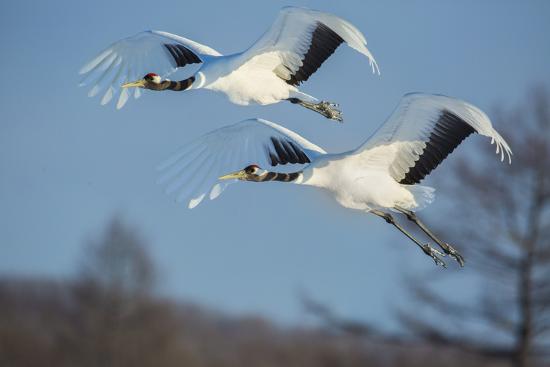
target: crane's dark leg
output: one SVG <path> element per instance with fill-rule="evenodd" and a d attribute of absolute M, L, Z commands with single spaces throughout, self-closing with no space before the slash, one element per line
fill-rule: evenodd
<path fill-rule="evenodd" d="M 384 219 L 388 223 L 394 226 L 406 236 L 414 242 L 417 246 L 421 248 L 424 253 L 429 256 L 433 259 L 436 265 L 440 265 L 446 268 L 446 264 L 439 256 L 446 256 L 437 250 L 429 246 L 429 244 L 423 244 L 415 238 L 397 223 L 391 214 L 383 212 L 379 210 L 371 210 L 370 212 Z"/>
<path fill-rule="evenodd" d="M 338 104 L 332 103 L 326 101 L 322 101 L 318 103 L 315 103 L 304 101 L 298 98 L 287 98 L 288 101 L 294 104 L 298 104 L 306 108 L 321 114 L 327 118 L 341 122 L 343 122 L 342 113 L 338 108 Z"/>
<path fill-rule="evenodd" d="M 421 222 L 413 211 L 407 210 L 399 207 L 395 207 L 395 211 L 396 210 L 404 214 L 409 220 L 413 222 L 427 235 L 434 241 L 435 241 L 444 252 L 456 260 L 462 268 L 464 265 L 464 259 L 462 255 L 450 245 L 447 243 L 442 241 L 438 238 Z"/>

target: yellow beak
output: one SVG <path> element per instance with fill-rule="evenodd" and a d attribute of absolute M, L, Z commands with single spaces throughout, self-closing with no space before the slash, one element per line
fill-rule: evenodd
<path fill-rule="evenodd" d="M 238 179 L 241 179 L 245 177 L 246 177 L 246 172 L 243 170 L 235 172 L 219 177 L 219 180 Z"/>
<path fill-rule="evenodd" d="M 133 82 L 129 82 L 124 84 L 121 86 L 122 88 L 139 87 L 144 87 L 146 83 L 146 81 L 145 79 L 141 79 Z"/>

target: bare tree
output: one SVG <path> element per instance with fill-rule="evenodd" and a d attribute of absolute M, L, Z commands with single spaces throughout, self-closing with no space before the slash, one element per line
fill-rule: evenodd
<path fill-rule="evenodd" d="M 471 302 L 452 301 L 440 289 L 426 286 L 427 282 L 416 279 L 410 283 L 417 303 L 414 313 L 409 309 L 401 311 L 401 320 L 416 334 L 431 342 L 456 346 L 472 352 L 502 359 L 517 367 L 533 366 L 550 352 L 550 98 L 543 88 L 533 91 L 525 108 L 508 111 L 499 111 L 494 119 L 513 149 L 514 154 L 512 165 L 508 167 L 496 166 L 493 156 L 484 151 L 461 159 L 442 184 L 447 195 L 450 212 L 445 218 L 455 218 L 450 226 L 448 219 L 438 230 L 447 238 L 455 238 L 466 255 L 467 266 L 471 266 L 477 279 L 483 285 L 478 299 Z M 419 310 L 429 310 L 430 316 L 419 315 Z M 455 276 L 463 276 L 464 272 L 457 272 Z"/>
<path fill-rule="evenodd" d="M 154 266 L 147 250 L 147 246 L 139 233 L 134 229 L 124 224 L 120 217 L 115 216 L 108 224 L 102 236 L 88 243 L 80 272 L 80 279 L 84 281 L 88 280 L 97 283 L 100 287 L 117 292 L 123 292 L 127 294 L 141 294 L 148 293 L 152 288 L 155 278 Z"/>
<path fill-rule="evenodd" d="M 147 245 L 135 228 L 128 226 L 118 217 L 114 217 L 100 236 L 88 244 L 79 277 L 73 286 L 72 294 L 74 298 L 75 312 L 72 324 L 80 337 L 71 339 L 74 343 L 73 348 L 78 351 L 80 366 L 87 363 L 91 366 L 136 366 L 178 365 L 190 359 L 191 354 L 187 353 L 180 340 L 181 326 L 178 320 L 177 311 L 172 303 L 163 301 L 152 294 L 155 277 L 155 268 L 147 249 Z"/>

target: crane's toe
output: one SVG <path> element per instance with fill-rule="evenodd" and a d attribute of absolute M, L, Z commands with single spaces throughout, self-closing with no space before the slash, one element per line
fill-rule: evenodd
<path fill-rule="evenodd" d="M 445 245 L 446 246 L 442 246 L 444 250 L 444 252 L 454 259 L 454 260 L 458 262 L 461 267 L 464 267 L 465 261 L 463 256 L 455 249 L 450 245 L 448 243 L 444 243 Z"/>
<path fill-rule="evenodd" d="M 327 116 L 328 118 L 339 122 L 343 122 L 343 120 L 342 113 L 339 111 L 332 111 L 328 113 L 331 116 Z"/>
<path fill-rule="evenodd" d="M 427 244 L 425 244 L 422 248 L 425 254 L 426 254 L 432 258 L 437 266 L 441 266 L 445 268 L 447 267 L 446 264 L 441 258 L 446 256 L 445 254 L 433 248 Z"/>

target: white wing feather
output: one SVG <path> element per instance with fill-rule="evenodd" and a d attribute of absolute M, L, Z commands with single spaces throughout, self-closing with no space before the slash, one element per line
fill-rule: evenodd
<path fill-rule="evenodd" d="M 194 53 L 203 61 L 210 57 L 222 56 L 219 52 L 209 47 L 177 35 L 161 31 L 150 30 L 142 32 L 115 42 L 101 52 L 97 56 L 82 67 L 79 73 L 84 76 L 80 86 L 93 85 L 88 96 L 93 97 L 103 90 L 107 90 L 100 101 L 102 105 L 106 104 L 121 91 L 118 99 L 117 108 L 122 108 L 126 102 L 129 95 L 127 90 L 120 88 L 121 84 L 141 78 L 147 73 L 153 72 L 165 77 L 176 70 L 177 66 L 173 58 L 163 45 L 167 43 L 179 43 Z M 138 98 L 141 94 L 137 87 L 133 97 Z"/>
<path fill-rule="evenodd" d="M 188 145 L 182 148 L 157 168 L 162 172 L 158 182 L 166 186 L 166 194 L 176 194 L 177 202 L 188 201 L 188 208 L 195 208 L 204 198 L 208 197 L 212 200 L 219 196 L 232 181 L 219 181 L 218 177 L 241 169 L 251 164 L 257 164 L 264 168 L 271 165 L 266 147 L 270 145 L 272 138 L 290 141 L 297 145 L 312 162 L 316 157 L 326 153 L 323 149 L 307 140 L 296 133 L 277 124 L 263 119 L 249 119 L 217 129 L 204 135 Z"/>
<path fill-rule="evenodd" d="M 350 23 L 334 15 L 310 9 L 295 7 L 283 7 L 273 24 L 242 56 L 244 62 L 250 60 L 259 55 L 267 55 L 272 58 L 274 51 L 282 62 L 292 67 L 292 71 L 297 70 L 302 64 L 301 59 L 308 50 L 312 35 L 318 22 L 321 22 L 338 34 L 350 47 L 368 57 L 373 72 L 379 72 L 378 66 L 374 58 L 366 46 L 367 42 L 363 34 L 354 26 Z"/>
<path fill-rule="evenodd" d="M 439 117 L 443 111 L 448 111 L 467 123 L 479 134 L 491 138 L 491 144 L 496 144 L 496 151 L 503 161 L 506 154 L 510 163 L 512 151 L 502 136 L 494 129 L 488 116 L 476 107 L 464 101 L 440 95 L 433 95 L 417 93 L 412 93 L 404 96 L 397 108 L 383 125 L 363 144 L 352 153 L 361 156 L 372 165 L 385 166 L 396 180 L 400 181 L 419 158 L 426 148 L 430 135 L 433 131 Z"/>

